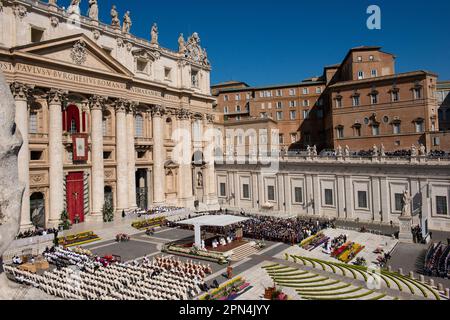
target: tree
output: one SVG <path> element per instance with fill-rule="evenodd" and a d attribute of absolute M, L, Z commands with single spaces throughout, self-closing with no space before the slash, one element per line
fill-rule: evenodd
<path fill-rule="evenodd" d="M 112 205 L 109 201 L 106 201 L 104 204 L 102 211 L 103 215 L 103 221 L 106 222 L 112 222 L 114 219 L 114 209 Z"/>
<path fill-rule="evenodd" d="M 60 228 L 61 226 L 63 230 L 69 230 L 71 227 L 71 223 L 69 217 L 69 216 L 66 209 L 64 209 L 61 214 L 60 217 Z"/>

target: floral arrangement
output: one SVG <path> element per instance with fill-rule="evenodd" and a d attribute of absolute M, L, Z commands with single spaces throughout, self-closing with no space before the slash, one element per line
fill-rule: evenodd
<path fill-rule="evenodd" d="M 71 250 L 74 251 L 72 252 L 82 255 L 84 255 L 92 257 L 93 255 L 93 254 L 90 250 L 81 248 L 82 247 L 77 247 Z"/>
<path fill-rule="evenodd" d="M 140 221 L 137 221 L 133 222 L 131 226 L 136 229 L 140 229 L 139 230 L 148 228 L 155 227 L 163 225 L 165 221 L 165 217 L 160 217 L 156 218 L 153 218 Z"/>
<path fill-rule="evenodd" d="M 321 245 L 329 241 L 330 239 L 331 238 L 327 237 L 322 233 L 318 233 L 317 235 L 313 236 L 311 240 L 306 243 L 302 245 L 302 248 L 309 251 L 312 251 Z"/>
<path fill-rule="evenodd" d="M 333 251 L 332 256 L 341 261 L 345 263 L 347 263 L 354 259 L 365 247 L 357 243 L 351 242 L 347 242 L 347 243 Z"/>
<path fill-rule="evenodd" d="M 100 240 L 100 239 L 94 232 L 90 231 L 89 232 L 85 232 L 77 234 L 64 237 L 59 237 L 58 240 L 58 245 L 67 247 L 76 246 L 77 246 Z"/>
<path fill-rule="evenodd" d="M 202 300 L 231 300 L 235 298 L 240 293 L 246 289 L 251 285 L 245 281 L 242 277 L 238 277 L 222 285 L 208 293 L 199 298 Z"/>

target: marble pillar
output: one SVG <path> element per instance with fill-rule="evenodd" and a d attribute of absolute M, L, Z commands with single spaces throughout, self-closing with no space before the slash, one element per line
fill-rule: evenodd
<path fill-rule="evenodd" d="M 192 166 L 192 157 L 193 153 L 192 148 L 192 129 L 191 122 L 190 118 L 191 116 L 190 112 L 185 109 L 179 109 L 178 115 L 179 127 L 183 130 L 188 130 L 185 132 L 183 132 L 180 143 L 182 143 L 181 149 L 181 153 L 177 162 L 179 163 L 180 191 L 179 197 L 179 202 L 182 207 L 190 208 L 194 208 L 193 183 L 192 173 L 193 175 Z"/>
<path fill-rule="evenodd" d="M 64 101 L 66 93 L 61 90 L 53 89 L 48 93 L 49 115 L 49 181 L 50 185 L 49 192 L 50 209 L 49 220 L 49 225 L 56 228 L 60 222 L 60 218 L 61 214 L 64 209 L 64 196 L 63 192 L 64 188 L 64 178 L 63 161 L 64 149 L 62 139 L 63 130 L 62 127 L 62 105 Z"/>
<path fill-rule="evenodd" d="M 92 144 L 91 151 L 92 173 L 91 171 L 92 185 L 92 205 L 91 218 L 94 220 L 101 220 L 103 216 L 102 211 L 104 204 L 104 171 L 103 148 L 103 106 L 106 99 L 104 97 L 94 96 L 90 99 L 91 117 L 91 142 Z"/>
<path fill-rule="evenodd" d="M 127 153 L 128 179 L 128 209 L 137 209 L 136 198 L 136 161 L 135 138 L 135 121 L 134 117 L 135 111 L 135 105 L 133 104 L 128 107 L 126 118 L 127 132 Z"/>
<path fill-rule="evenodd" d="M 128 210 L 128 165 L 127 160 L 128 156 L 127 145 L 128 141 L 127 137 L 126 122 L 126 111 L 128 102 L 123 100 L 118 100 L 116 103 L 116 154 L 117 168 L 116 172 L 117 186 L 117 204 L 116 213 L 119 214 L 124 210 Z"/>
<path fill-rule="evenodd" d="M 24 187 L 24 192 L 22 198 L 22 202 L 20 224 L 20 230 L 27 230 L 32 228 L 32 224 L 30 212 L 30 204 L 29 161 L 30 150 L 29 149 L 28 122 L 28 102 L 30 87 L 20 83 L 13 83 L 11 86 L 11 90 L 15 100 L 16 111 L 15 114 L 15 123 L 22 136 L 23 143 L 18 155 L 18 165 L 19 181 Z"/>
<path fill-rule="evenodd" d="M 154 192 L 153 201 L 154 205 L 161 205 L 165 203 L 165 175 L 164 162 L 165 158 L 164 145 L 164 135 L 163 116 L 165 112 L 164 108 L 160 106 L 154 106 L 152 110 L 153 138 L 153 188 Z"/>

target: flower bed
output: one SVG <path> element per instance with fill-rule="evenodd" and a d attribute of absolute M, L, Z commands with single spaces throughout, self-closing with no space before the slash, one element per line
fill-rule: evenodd
<path fill-rule="evenodd" d="M 199 300 L 232 300 L 236 298 L 240 294 L 248 288 L 249 288 L 250 284 L 246 282 L 242 277 L 238 277 L 220 286 L 219 288 L 215 289 L 199 298 Z"/>
<path fill-rule="evenodd" d="M 330 240 L 330 238 L 325 236 L 323 233 L 319 233 L 315 236 L 312 239 L 306 243 L 302 245 L 302 248 L 309 251 L 312 251 L 318 247 L 322 245 Z"/>
<path fill-rule="evenodd" d="M 89 243 L 96 241 L 101 240 L 94 232 L 91 231 L 68 236 L 64 237 L 59 237 L 58 240 L 58 244 L 61 246 L 69 247 L 73 246 L 77 246 Z"/>
<path fill-rule="evenodd" d="M 163 225 L 165 221 L 165 217 L 159 217 L 157 218 L 153 218 L 140 221 L 137 221 L 133 222 L 131 226 L 136 229 L 141 230 L 153 227 L 157 227 Z"/>
<path fill-rule="evenodd" d="M 174 244 L 170 244 L 163 247 L 162 252 L 189 257 L 205 260 L 222 264 L 228 264 L 228 257 L 222 253 L 203 250 L 200 250 L 194 247 L 183 247 L 179 245 Z"/>
<path fill-rule="evenodd" d="M 333 252 L 332 256 L 341 261 L 345 263 L 347 263 L 354 259 L 365 247 L 357 243 L 347 243 Z"/>

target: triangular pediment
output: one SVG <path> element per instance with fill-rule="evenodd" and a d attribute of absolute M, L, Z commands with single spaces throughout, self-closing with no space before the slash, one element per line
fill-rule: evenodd
<path fill-rule="evenodd" d="M 133 74 L 123 65 L 106 52 L 87 36 L 83 34 L 78 34 L 69 36 L 13 48 L 13 52 L 36 56 L 54 62 L 60 62 L 64 64 L 68 64 L 88 70 L 106 72 L 129 77 Z"/>

